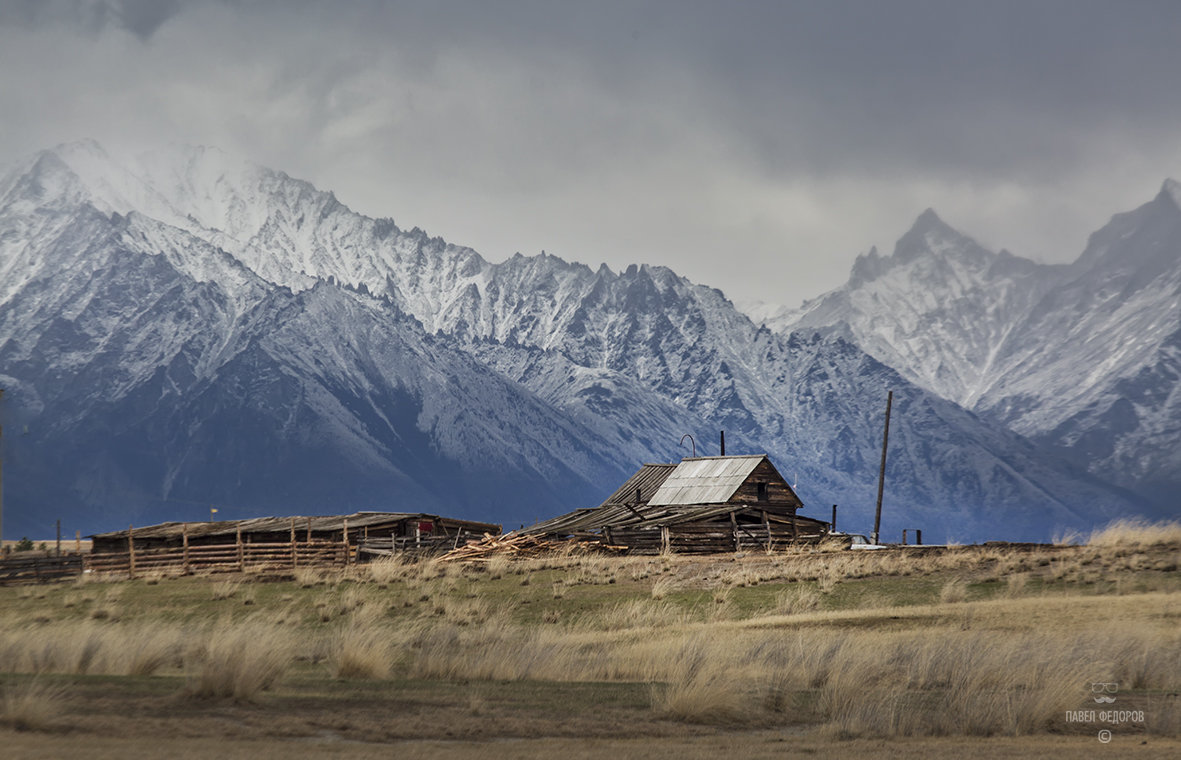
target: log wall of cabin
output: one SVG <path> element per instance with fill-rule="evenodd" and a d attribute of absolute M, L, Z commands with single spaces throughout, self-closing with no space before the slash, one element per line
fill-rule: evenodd
<path fill-rule="evenodd" d="M 768 459 L 764 459 L 752 472 L 727 503 L 740 504 L 780 506 L 797 508 L 803 505 Z M 758 483 L 767 483 L 766 501 L 758 500 Z"/>

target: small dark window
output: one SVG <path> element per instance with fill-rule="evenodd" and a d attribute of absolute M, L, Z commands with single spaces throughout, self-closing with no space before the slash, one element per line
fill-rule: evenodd
<path fill-rule="evenodd" d="M 757 491 L 757 501 L 766 501 L 768 497 L 767 494 L 767 483 L 756 483 Z"/>

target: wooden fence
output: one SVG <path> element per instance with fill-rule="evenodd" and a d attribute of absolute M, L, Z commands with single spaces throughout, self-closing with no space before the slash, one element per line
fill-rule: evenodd
<path fill-rule="evenodd" d="M 135 574 L 164 570 L 178 570 L 183 573 L 200 572 L 243 572 L 248 571 L 294 569 L 300 567 L 344 567 L 352 562 L 352 547 L 345 542 L 322 540 L 267 543 L 246 543 L 239 540 L 233 543 L 192 545 L 177 547 L 142 548 L 132 545 L 128 551 L 91 554 L 85 558 L 85 568 L 96 573 L 125 573 L 134 578 Z"/>
<path fill-rule="evenodd" d="M 58 556 L 47 556 L 39 554 L 28 556 L 17 556 L 0 559 L 0 585 L 13 585 L 25 583 L 37 583 L 76 577 L 83 572 L 83 559 L 81 555 L 73 554 Z"/>
<path fill-rule="evenodd" d="M 664 552 L 698 554 L 740 551 L 766 551 L 799 543 L 813 543 L 821 538 L 822 534 L 811 532 L 805 533 L 802 526 L 798 530 L 789 525 L 768 522 L 762 525 L 750 524 L 699 523 L 637 529 L 622 527 L 609 527 L 604 532 L 604 538 L 611 544 L 628 546 L 634 554 L 654 554 Z"/>

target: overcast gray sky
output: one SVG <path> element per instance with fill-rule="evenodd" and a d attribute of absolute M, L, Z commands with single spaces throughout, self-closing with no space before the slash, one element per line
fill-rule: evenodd
<path fill-rule="evenodd" d="M 984 1 L 760 2 L 482 1 L 448 2 L 181 0 L 0 0 L 0 164 L 64 141 L 92 137 L 118 151 L 170 142 L 205 144 L 315 182 L 355 209 L 472 246 L 491 260 L 541 251 L 617 270 L 632 262 L 663 264 L 739 299 L 754 298 L 793 305 L 843 283 L 856 255 L 874 244 L 886 252 L 926 206 L 981 243 L 1044 261 L 1072 260 L 1110 215 L 1150 200 L 1166 177 L 1181 177 L 1181 2 Z"/>

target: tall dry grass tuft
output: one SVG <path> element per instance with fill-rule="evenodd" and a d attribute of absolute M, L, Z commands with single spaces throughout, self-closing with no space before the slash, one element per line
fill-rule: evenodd
<path fill-rule="evenodd" d="M 750 717 L 749 690 L 750 685 L 743 674 L 729 667 L 723 658 L 718 657 L 704 635 L 688 639 L 673 655 L 667 664 L 672 673 L 665 684 L 653 686 L 652 705 L 654 711 L 661 716 L 692 723 L 733 724 Z"/>
<path fill-rule="evenodd" d="M 406 644 L 414 653 L 409 672 L 411 678 L 435 678 L 514 681 L 521 680 L 576 680 L 577 672 L 570 668 L 567 654 L 572 646 L 560 633 L 556 634 L 549 629 L 525 630 L 498 622 L 476 628 L 461 628 L 450 624 L 425 629 Z"/>
<path fill-rule="evenodd" d="M 1109 642 L 1106 652 L 1107 668 L 1110 679 L 1129 689 L 1178 690 L 1181 686 L 1181 632 L 1175 631 L 1170 635 L 1138 630 L 1124 630 L 1114 627 L 1099 628 L 1095 633 Z M 1082 647 L 1084 642 L 1076 642 L 1075 647 Z"/>
<path fill-rule="evenodd" d="M 296 648 L 292 635 L 285 629 L 257 622 L 223 623 L 213 627 L 207 634 L 207 638 L 189 654 L 194 661 L 191 668 L 195 672 L 186 688 L 190 696 L 202 698 L 231 698 L 237 701 L 247 702 L 255 700 L 260 692 L 270 688 L 284 673 L 290 664 Z"/>
<path fill-rule="evenodd" d="M 657 600 L 661 600 L 668 596 L 669 593 L 676 588 L 676 582 L 674 578 L 667 576 L 663 576 L 656 579 L 651 586 L 650 594 L 652 599 Z"/>
<path fill-rule="evenodd" d="M 295 568 L 293 573 L 294 579 L 298 586 L 305 589 L 310 588 L 326 583 L 326 574 L 322 569 L 306 567 Z"/>
<path fill-rule="evenodd" d="M 937 635 L 909 636 L 873 650 L 846 647 L 821 686 L 821 706 L 829 733 L 840 737 L 916 735 L 1021 735 L 1047 729 L 1069 709 L 1080 707 L 1090 667 L 1065 641 L 1045 636 L 941 632 Z"/>
<path fill-rule="evenodd" d="M 241 586 L 241 581 L 233 580 L 226 580 L 213 583 L 211 587 L 212 600 L 224 600 L 232 598 L 237 594 Z"/>
<path fill-rule="evenodd" d="M 179 665 L 184 637 L 182 629 L 174 624 L 147 622 L 131 624 L 97 623 L 89 620 L 60 623 L 47 629 L 28 629 L 0 632 L 0 672 L 127 675 L 151 675 L 162 668 Z"/>
<path fill-rule="evenodd" d="M 1093 547 L 1140 547 L 1181 544 L 1181 522 L 1175 521 L 1152 522 L 1139 518 L 1127 518 L 1114 521 L 1106 526 L 1091 533 L 1086 545 Z"/>
<path fill-rule="evenodd" d="M 753 568 L 746 565 L 741 565 L 731 569 L 724 573 L 720 579 L 724 586 L 741 588 L 757 586 L 762 579 L 760 574 Z"/>
<path fill-rule="evenodd" d="M 364 566 L 365 571 L 369 579 L 379 584 L 386 585 L 406 580 L 414 573 L 413 565 L 407 562 L 401 556 L 384 557 L 369 563 Z"/>
<path fill-rule="evenodd" d="M 61 684 L 54 684 L 36 679 L 32 679 L 19 684 L 11 684 L 5 688 L 0 704 L 0 724 L 17 731 L 32 731 L 47 732 L 61 729 L 60 721 L 69 690 Z"/>
<path fill-rule="evenodd" d="M 508 572 L 510 568 L 511 562 L 508 558 L 502 555 L 494 555 L 486 564 L 485 568 L 491 580 L 498 580 L 504 577 Z"/>
<path fill-rule="evenodd" d="M 487 598 L 477 596 L 473 598 L 457 598 L 444 597 L 436 601 L 432 609 L 432 613 L 449 623 L 462 626 L 474 626 L 485 625 L 495 618 L 504 615 L 508 610 L 504 607 L 499 607 Z"/>
<path fill-rule="evenodd" d="M 637 599 L 616 604 L 594 613 L 587 614 L 581 621 L 582 626 L 599 630 L 614 631 L 641 628 L 660 628 L 683 624 L 687 618 L 686 612 L 670 602 Z"/>
<path fill-rule="evenodd" d="M 847 656 L 835 661 L 825 676 L 819 694 L 819 707 L 827 722 L 823 728 L 826 734 L 840 738 L 854 738 L 864 736 L 890 736 L 899 734 L 907 693 L 904 680 L 890 677 L 866 658 Z"/>
<path fill-rule="evenodd" d="M 148 676 L 170 666 L 179 667 L 182 663 L 184 640 L 182 632 L 173 626 L 148 623 L 134 626 L 124 633 L 119 644 L 112 648 L 117 652 L 121 672 L 131 676 Z"/>
<path fill-rule="evenodd" d="M 336 633 L 331 644 L 332 650 L 328 660 L 334 677 L 341 679 L 381 679 L 390 676 L 393 664 L 393 657 L 388 634 L 381 627 L 371 624 L 365 624 L 354 621 L 341 627 Z"/>
<path fill-rule="evenodd" d="M 961 579 L 956 578 L 948 581 L 942 586 L 940 593 L 940 601 L 943 603 L 955 603 L 964 602 L 967 597 L 967 587 L 965 582 Z"/>
<path fill-rule="evenodd" d="M 775 600 L 774 611 L 779 614 L 797 614 L 816 610 L 821 606 L 822 598 L 820 594 L 815 591 L 802 586 L 798 585 L 784 589 L 776 595 Z"/>

